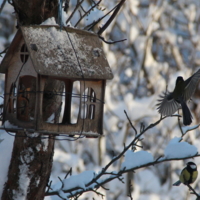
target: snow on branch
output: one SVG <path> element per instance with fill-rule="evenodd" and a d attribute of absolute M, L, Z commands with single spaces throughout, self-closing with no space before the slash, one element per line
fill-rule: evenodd
<path fill-rule="evenodd" d="M 157 121 L 153 123 L 146 127 L 144 125 L 139 129 L 139 134 L 137 129 L 133 125 L 126 112 L 124 111 L 127 118 L 129 122 L 135 133 L 134 139 L 127 145 L 124 144 L 124 148 L 118 155 L 113 157 L 111 161 L 104 167 L 103 167 L 99 173 L 95 173 L 94 171 L 86 171 L 82 173 L 77 175 L 73 175 L 63 180 L 59 179 L 63 184 L 59 187 L 51 189 L 46 192 L 46 196 L 58 195 L 60 197 L 64 199 L 72 198 L 76 199 L 84 193 L 90 191 L 94 192 L 99 195 L 103 196 L 104 195 L 96 191 L 101 187 L 106 190 L 107 190 L 103 185 L 115 179 L 117 179 L 123 183 L 124 183 L 122 176 L 122 174 L 132 171 L 133 172 L 138 169 L 143 168 L 164 162 L 175 160 L 181 160 L 200 156 L 198 152 L 196 147 L 186 142 L 181 142 L 182 138 L 174 137 L 169 143 L 166 147 L 164 151 L 164 155 L 162 155 L 158 158 L 155 159 L 151 153 L 143 150 L 137 151 L 135 152 L 136 147 L 140 146 L 137 143 L 142 140 L 141 136 L 150 129 L 156 126 L 163 120 L 168 116 L 162 117 Z M 122 163 L 121 168 L 117 172 L 109 170 L 110 166 L 119 159 L 124 156 L 124 160 Z M 175 115 L 171 117 L 179 117 Z M 193 127 L 191 130 L 195 129 Z M 196 193 L 193 191 L 194 195 Z"/>

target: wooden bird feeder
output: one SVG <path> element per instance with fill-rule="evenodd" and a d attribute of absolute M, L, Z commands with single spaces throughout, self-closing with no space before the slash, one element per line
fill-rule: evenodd
<path fill-rule="evenodd" d="M 12 132 L 16 132 L 20 130 L 26 130 L 30 132 L 37 132 L 45 134 L 51 134 L 84 135 L 90 137 L 96 137 L 103 134 L 103 112 L 105 88 L 107 79 L 112 79 L 113 75 L 110 68 L 103 51 L 101 42 L 97 35 L 86 31 L 64 27 L 61 31 L 59 26 L 53 26 L 24 26 L 20 27 L 7 52 L 0 66 L 0 73 L 5 73 L 5 93 L 3 117 L 4 128 Z M 48 80 L 52 80 L 55 85 L 58 82 L 63 84 L 63 92 L 54 91 L 52 86 L 48 87 L 48 91 L 44 91 Z M 53 108 L 45 104 L 45 97 L 48 101 L 52 95 L 58 97 L 62 97 L 62 102 L 55 106 L 56 100 Z M 54 118 L 59 107 L 61 111 L 59 120 L 55 122 L 50 118 Z M 74 103 L 79 105 L 74 110 Z M 7 122 L 12 125 L 6 127 Z"/>

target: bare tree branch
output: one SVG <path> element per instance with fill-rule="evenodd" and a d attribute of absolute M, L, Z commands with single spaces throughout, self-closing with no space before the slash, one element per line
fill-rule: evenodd
<path fill-rule="evenodd" d="M 116 41 L 106 41 L 103 37 L 99 35 L 98 37 L 103 41 L 108 44 L 112 44 L 125 41 L 126 40 L 128 39 L 124 39 Z"/>
<path fill-rule="evenodd" d="M 83 2 L 85 0 L 80 0 L 82 1 L 78 0 L 75 8 L 69 17 L 66 21 L 66 24 L 70 21 L 76 11 Z"/>
<path fill-rule="evenodd" d="M 72 166 L 70 169 L 66 174 L 64 178 L 65 180 L 70 173 L 71 176 L 72 172 Z"/>
<path fill-rule="evenodd" d="M 131 181 L 129 181 L 129 194 L 126 196 L 130 197 L 130 200 L 133 200 L 132 193 L 131 195 L 132 187 Z"/>
<path fill-rule="evenodd" d="M 127 0 L 121 0 L 117 6 L 115 10 L 109 19 L 104 25 L 101 29 L 100 27 L 100 30 L 96 33 L 99 35 L 101 35 L 106 29 L 110 24 L 116 16 L 119 11 L 125 2 Z"/>
<path fill-rule="evenodd" d="M 127 113 L 124 109 L 124 112 L 131 126 L 135 132 L 135 135 L 137 135 L 137 131 L 135 127 L 133 125 L 128 115 L 127 114 Z"/>
<path fill-rule="evenodd" d="M 6 53 L 9 47 L 7 47 L 1 52 L 0 53 L 0 57 L 2 57 L 2 54 Z"/>
<path fill-rule="evenodd" d="M 5 5 L 6 1 L 7 0 L 3 0 L 3 1 L 0 8 L 0 13 L 1 13 Z"/>
<path fill-rule="evenodd" d="M 116 9 L 117 5 L 113 8 L 107 13 L 103 16 L 98 19 L 99 20 L 94 21 L 90 24 L 85 27 L 84 28 L 84 29 L 89 31 L 97 24 L 108 15 L 114 10 Z"/>
<path fill-rule="evenodd" d="M 101 3 L 102 0 L 99 0 L 96 4 L 95 2 L 93 6 L 91 6 L 91 7 L 86 13 L 84 10 L 84 13 L 77 22 L 74 27 L 78 27 L 77 26 L 84 17 L 92 11 L 90 10 L 92 10 Z"/>
<path fill-rule="evenodd" d="M 163 120 L 170 116 L 164 116 L 166 117 L 161 117 L 159 120 L 154 123 L 151 124 L 145 128 L 143 125 L 143 128 L 139 130 L 141 131 L 138 135 L 137 133 L 135 137 L 129 144 L 128 146 L 124 145 L 124 149 L 116 156 L 103 168 L 102 169 L 90 182 L 86 184 L 86 189 L 74 188 L 69 189 L 62 192 L 67 193 L 67 198 L 71 198 L 75 196 L 80 195 L 87 191 L 91 191 L 95 188 L 97 189 L 103 185 L 115 179 L 117 179 L 124 183 L 123 178 L 121 178 L 122 174 L 134 171 L 138 169 L 150 166 L 153 166 L 160 163 L 175 160 L 182 160 L 195 157 L 199 157 L 200 155 L 200 154 L 197 153 L 194 155 L 187 156 L 179 158 L 165 158 L 165 157 L 161 159 L 162 156 L 161 156 L 153 161 L 152 162 L 148 162 L 144 164 L 127 169 L 125 167 L 120 169 L 117 173 L 107 171 L 108 169 L 111 165 L 122 157 L 130 147 L 134 146 L 138 146 L 137 142 L 142 140 L 141 137 L 146 131 L 154 127 L 160 123 Z M 57 195 L 58 191 L 54 191 L 46 193 L 46 196 L 55 195 Z M 106 178 L 102 179 L 100 179 L 102 176 L 110 174 L 110 176 Z M 126 112 L 127 111 L 124 111 L 129 121 L 131 121 L 130 120 Z M 178 117 L 178 115 L 172 115 L 172 117 Z M 138 131 L 134 128 L 135 132 L 137 132 Z M 76 190 L 79 189 L 81 190 Z"/>
<path fill-rule="evenodd" d="M 196 192 L 192 186 L 188 185 L 187 185 L 190 190 L 193 191 L 190 193 L 196 195 L 197 199 L 198 200 L 200 199 L 200 195 Z"/>

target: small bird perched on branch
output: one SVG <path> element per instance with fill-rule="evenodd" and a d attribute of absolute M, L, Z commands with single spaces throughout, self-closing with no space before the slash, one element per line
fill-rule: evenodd
<path fill-rule="evenodd" d="M 186 185 L 188 185 L 192 183 L 197 179 L 198 173 L 196 164 L 192 162 L 188 162 L 186 167 L 182 170 L 179 178 L 181 180 L 179 180 L 172 185 L 174 186 L 178 186 L 182 183 Z"/>
<path fill-rule="evenodd" d="M 157 104 L 158 108 L 157 108 L 159 113 L 164 116 L 168 116 L 174 114 L 178 109 L 182 108 L 183 118 L 183 124 L 186 125 L 186 126 L 191 124 L 192 120 L 192 116 L 190 111 L 187 105 L 187 101 L 190 100 L 191 97 L 194 93 L 197 86 L 198 82 L 200 78 L 200 68 L 199 70 L 186 80 L 184 81 L 183 77 L 179 76 L 176 80 L 176 84 L 173 92 L 166 91 L 163 95 L 160 95 L 159 103 Z"/>

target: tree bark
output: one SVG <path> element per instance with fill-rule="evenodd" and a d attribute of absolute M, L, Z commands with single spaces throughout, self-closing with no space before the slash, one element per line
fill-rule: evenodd
<path fill-rule="evenodd" d="M 4 186 L 4 188 L 1 199 L 7 200 L 14 199 L 31 199 L 40 200 L 44 199 L 45 189 L 48 183 L 51 171 L 53 159 L 54 145 L 54 141 L 53 136 L 44 136 L 48 138 L 45 140 L 43 135 L 34 133 L 34 134 L 22 132 L 17 132 L 15 138 L 13 149 L 12 156 L 9 168 L 7 181 Z M 57 18 L 58 6 L 58 0 L 13 0 L 13 4 L 16 14 L 19 25 L 27 25 L 40 24 L 48 18 L 53 17 Z M 51 98 L 49 98 L 49 95 L 44 95 L 43 103 L 43 107 L 51 107 L 53 112 L 59 111 L 62 99 L 61 95 L 60 98 L 52 92 Z M 62 92 L 64 86 L 62 82 L 58 83 L 53 79 L 49 79 L 46 85 L 46 92 L 50 93 L 49 92 L 49 85 L 51 85 L 52 91 Z M 48 109 L 43 109 L 43 115 L 47 117 L 51 114 Z M 33 136 L 38 135 L 35 137 Z"/>
<path fill-rule="evenodd" d="M 53 157 L 54 141 L 53 139 L 43 139 L 40 137 L 32 137 L 34 138 L 28 137 L 23 132 L 19 132 L 15 138 L 13 149 L 12 157 L 9 169 L 8 175 L 8 179 L 5 185 L 3 193 L 1 199 L 5 200 L 18 199 L 31 199 L 40 200 L 44 199 L 45 189 L 48 182 L 52 166 Z"/>
<path fill-rule="evenodd" d="M 58 0 L 17 0 L 13 0 L 13 5 L 17 16 L 18 22 L 18 24 L 23 25 L 29 25 L 40 24 L 47 19 L 51 17 L 53 17 L 57 18 L 58 14 Z"/>

